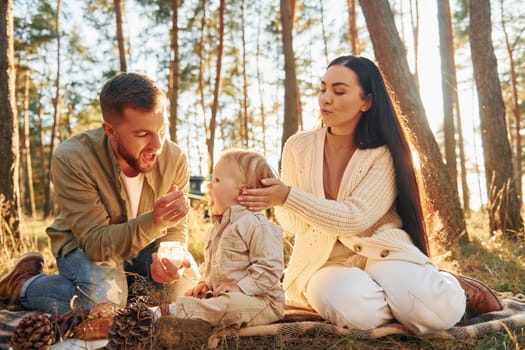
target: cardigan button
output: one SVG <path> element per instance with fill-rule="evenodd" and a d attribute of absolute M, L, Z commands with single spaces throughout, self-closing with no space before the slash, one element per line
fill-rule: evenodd
<path fill-rule="evenodd" d="M 380 252 L 380 256 L 383 258 L 387 257 L 389 254 L 390 253 L 388 249 L 385 249 Z"/>
<path fill-rule="evenodd" d="M 353 246 L 353 250 L 356 252 L 361 252 L 362 250 L 362 246 L 360 244 L 356 244 Z"/>

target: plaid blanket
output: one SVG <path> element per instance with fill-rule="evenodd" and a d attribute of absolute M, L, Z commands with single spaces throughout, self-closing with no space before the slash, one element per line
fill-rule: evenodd
<path fill-rule="evenodd" d="M 510 293 L 497 293 L 503 306 L 503 310 L 483 314 L 463 322 L 449 329 L 422 336 L 418 336 L 402 325 L 395 321 L 374 329 L 364 331 L 337 326 L 327 322 L 311 311 L 288 308 L 286 319 L 272 324 L 249 327 L 238 330 L 224 330 L 213 333 L 209 341 L 210 347 L 214 348 L 222 337 L 229 336 L 243 337 L 291 334 L 295 335 L 312 334 L 331 334 L 341 336 L 348 336 L 358 339 L 376 339 L 391 335 L 404 335 L 423 339 L 427 338 L 464 340 L 475 339 L 491 334 L 506 330 L 516 331 L 525 328 L 525 296 L 521 294 L 514 296 Z"/>
<path fill-rule="evenodd" d="M 291 334 L 295 336 L 312 332 L 342 336 L 349 336 L 359 339 L 376 339 L 390 335 L 402 335 L 418 337 L 398 322 L 393 322 L 371 330 L 363 331 L 336 326 L 325 321 L 312 310 L 293 308 L 286 309 L 286 318 L 273 324 L 234 329 L 218 330 L 211 335 L 208 342 L 210 348 L 216 347 L 221 338 L 230 336 L 243 337 L 281 335 Z M 515 296 L 509 293 L 498 293 L 503 306 L 503 310 L 484 314 L 469 320 L 448 330 L 434 333 L 420 337 L 425 338 L 455 339 L 462 340 L 474 339 L 506 330 L 518 331 L 525 328 L 525 296 L 520 294 Z M 25 316 L 38 313 L 34 311 L 18 311 L 0 310 L 0 349 L 9 349 L 9 341 L 18 322 Z M 87 342 L 76 339 L 69 339 L 51 346 L 51 350 L 72 349 L 100 349 L 106 344 L 105 340 Z"/>

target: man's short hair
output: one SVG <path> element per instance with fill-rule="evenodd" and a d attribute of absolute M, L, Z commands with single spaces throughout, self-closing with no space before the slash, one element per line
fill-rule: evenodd
<path fill-rule="evenodd" d="M 166 96 L 154 80 L 144 74 L 127 72 L 123 72 L 116 75 L 105 83 L 100 93 L 99 98 L 103 119 L 107 121 L 120 118 L 126 108 L 130 108 L 143 111 L 154 111 L 165 102 Z"/>

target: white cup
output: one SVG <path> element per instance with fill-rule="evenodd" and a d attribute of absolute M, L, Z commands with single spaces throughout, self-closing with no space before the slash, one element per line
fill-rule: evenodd
<path fill-rule="evenodd" d="M 186 251 L 182 243 L 175 241 L 168 241 L 166 242 L 161 242 L 159 248 L 157 252 L 158 257 L 160 258 L 162 264 L 162 258 L 168 259 L 171 263 L 179 268 L 179 270 L 183 270 L 181 268 L 183 262 L 186 257 Z M 180 271 L 181 275 L 184 271 Z"/>

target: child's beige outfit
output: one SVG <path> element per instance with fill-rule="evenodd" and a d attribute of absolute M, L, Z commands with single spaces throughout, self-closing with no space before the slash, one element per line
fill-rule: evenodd
<path fill-rule="evenodd" d="M 284 266 L 283 259 L 282 230 L 272 223 L 261 213 L 254 213 L 242 206 L 234 205 L 224 213 L 220 222 L 215 223 L 207 236 L 205 244 L 205 259 L 201 269 L 202 278 L 213 291 L 225 282 L 235 281 L 243 293 L 231 292 L 207 299 L 200 299 L 192 297 L 177 297 L 175 316 L 179 318 L 196 318 L 208 321 L 213 327 L 242 326 L 251 326 L 259 324 L 267 324 L 284 317 L 284 292 L 281 286 L 280 281 Z"/>

